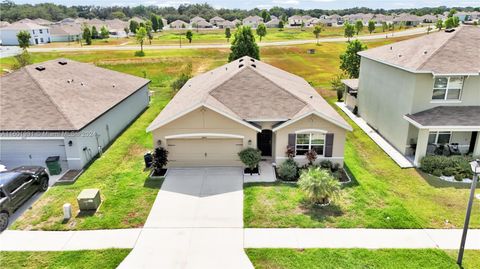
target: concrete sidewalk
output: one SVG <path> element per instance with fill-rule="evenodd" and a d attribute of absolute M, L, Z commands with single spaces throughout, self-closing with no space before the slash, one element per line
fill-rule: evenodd
<path fill-rule="evenodd" d="M 461 229 L 363 229 L 359 228 L 349 229 L 301 229 L 294 228 L 290 229 L 245 229 L 244 234 L 244 248 L 366 248 L 370 249 L 389 248 L 428 248 L 451 249 L 459 249 L 462 231 Z M 466 249 L 480 249 L 480 229 L 469 230 L 466 245 Z"/>
<path fill-rule="evenodd" d="M 96 249 L 119 248 L 133 248 L 140 234 L 141 229 L 115 229 L 113 230 L 70 231 L 23 231 L 7 230 L 0 234 L 0 251 L 60 251 L 81 250 Z"/>

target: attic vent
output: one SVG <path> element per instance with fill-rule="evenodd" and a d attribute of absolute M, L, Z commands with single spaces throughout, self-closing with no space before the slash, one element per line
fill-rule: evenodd
<path fill-rule="evenodd" d="M 111 86 L 114 88 L 117 86 L 114 84 Z"/>
<path fill-rule="evenodd" d="M 39 71 L 42 71 L 46 69 L 45 67 L 40 65 L 41 66 L 37 66 L 35 69 Z"/>
<path fill-rule="evenodd" d="M 253 61 L 251 62 L 255 62 L 255 60 L 253 58 L 249 60 Z"/>
<path fill-rule="evenodd" d="M 400 58 L 403 56 L 400 54 L 397 56 Z"/>
<path fill-rule="evenodd" d="M 252 67 L 256 68 L 256 65 L 255 64 L 251 64 Z"/>
<path fill-rule="evenodd" d="M 425 56 L 427 53 L 427 51 L 424 51 Z"/>
<path fill-rule="evenodd" d="M 241 68 L 245 65 L 241 64 L 237 67 Z"/>
<path fill-rule="evenodd" d="M 390 50 L 393 50 L 393 48 L 394 47 L 390 46 Z"/>
<path fill-rule="evenodd" d="M 239 62 L 243 62 L 244 59 L 240 59 Z"/>
<path fill-rule="evenodd" d="M 85 83 L 81 82 L 80 84 L 81 86 L 85 86 Z"/>
<path fill-rule="evenodd" d="M 65 61 L 59 61 L 58 63 L 61 65 L 65 65 L 68 63 Z"/>

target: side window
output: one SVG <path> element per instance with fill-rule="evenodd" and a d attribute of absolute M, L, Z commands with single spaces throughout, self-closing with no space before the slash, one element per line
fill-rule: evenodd
<path fill-rule="evenodd" d="M 2 189 L 0 189 L 0 199 L 7 197 L 6 196 L 6 195 Z"/>
<path fill-rule="evenodd" d="M 20 176 L 8 185 L 7 190 L 8 188 L 9 193 L 13 193 L 15 192 L 23 185 L 24 181 L 24 177 L 22 176 Z"/>
<path fill-rule="evenodd" d="M 438 101 L 446 100 L 444 101 L 451 100 L 460 100 L 461 96 L 461 90 L 462 92 L 464 77 L 437 77 L 434 81 L 432 100 L 440 100 Z"/>

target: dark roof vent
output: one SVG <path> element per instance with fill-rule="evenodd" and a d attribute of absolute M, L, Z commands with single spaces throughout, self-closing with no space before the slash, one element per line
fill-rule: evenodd
<path fill-rule="evenodd" d="M 66 61 L 62 60 L 58 62 L 60 65 L 65 65 L 68 63 Z"/>
<path fill-rule="evenodd" d="M 400 54 L 397 56 L 400 58 L 403 56 Z"/>
<path fill-rule="evenodd" d="M 241 68 L 245 65 L 241 64 L 237 67 Z"/>
<path fill-rule="evenodd" d="M 37 66 L 35 69 L 39 71 L 42 71 L 46 69 L 45 67 L 40 65 L 41 66 Z"/>
<path fill-rule="evenodd" d="M 455 31 L 455 29 L 453 28 L 449 29 L 445 29 L 446 34 L 447 33 L 451 33 Z"/>
<path fill-rule="evenodd" d="M 256 68 L 256 65 L 255 64 L 251 64 L 252 67 Z"/>
<path fill-rule="evenodd" d="M 426 55 L 428 53 L 425 49 L 424 54 Z"/>
<path fill-rule="evenodd" d="M 239 62 L 243 62 L 244 59 L 243 58 L 239 60 Z"/>
<path fill-rule="evenodd" d="M 390 46 L 390 50 L 393 50 L 393 48 L 394 47 Z"/>
<path fill-rule="evenodd" d="M 251 58 L 250 60 L 253 62 L 255 62 L 255 59 Z"/>

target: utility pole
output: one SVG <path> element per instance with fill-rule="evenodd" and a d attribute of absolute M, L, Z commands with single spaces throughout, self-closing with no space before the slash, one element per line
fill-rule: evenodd
<path fill-rule="evenodd" d="M 477 183 L 479 174 L 480 174 L 480 160 L 476 159 L 478 160 L 473 161 L 470 163 L 472 171 L 473 171 L 473 180 L 471 186 L 470 195 L 466 213 L 466 216 L 463 230 L 461 242 L 458 256 L 457 263 L 460 267 L 462 267 L 462 263 L 467 233 L 469 225 L 470 217 L 473 204 L 474 196 Z"/>

